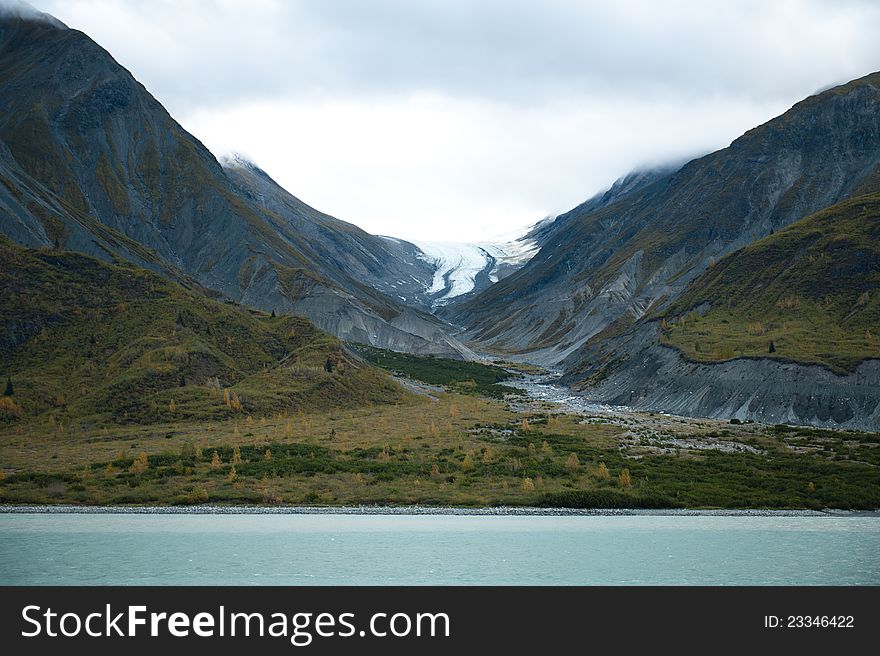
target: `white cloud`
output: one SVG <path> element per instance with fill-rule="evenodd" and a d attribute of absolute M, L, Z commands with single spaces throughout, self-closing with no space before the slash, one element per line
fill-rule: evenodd
<path fill-rule="evenodd" d="M 635 166 L 688 156 L 722 146 L 717 137 L 727 131 L 732 138 L 782 107 L 701 100 L 685 108 L 667 101 L 644 102 L 580 97 L 549 102 L 542 107 L 524 108 L 490 102 L 458 99 L 432 94 L 419 95 L 355 100 L 267 101 L 189 114 L 184 125 L 203 139 L 209 148 L 238 150 L 255 160 L 283 186 L 310 204 L 373 232 L 413 239 L 461 240 L 484 239 L 570 208 L 601 187 Z"/>
<path fill-rule="evenodd" d="M 94 37 L 154 93 L 183 124 L 218 154 L 234 150 L 246 152 L 290 191 L 316 207 L 375 232 L 409 238 L 476 240 L 569 208 L 639 163 L 655 162 L 722 147 L 745 130 L 768 119 L 816 89 L 880 69 L 880 8 L 871 2 L 766 1 L 718 2 L 695 1 L 535 2 L 443 0 L 235 1 L 36 0 L 35 5 Z"/>

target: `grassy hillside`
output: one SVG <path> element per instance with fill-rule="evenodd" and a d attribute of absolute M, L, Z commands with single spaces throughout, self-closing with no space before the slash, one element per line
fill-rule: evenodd
<path fill-rule="evenodd" d="M 723 259 L 694 282 L 664 314 L 662 342 L 680 349 L 687 357 L 699 361 L 719 361 L 739 357 L 768 357 L 798 362 L 819 364 L 839 372 L 852 371 L 863 359 L 880 357 L 880 194 L 871 194 L 843 202 L 806 218 Z"/>
<path fill-rule="evenodd" d="M 115 424 L 220 419 L 236 415 L 321 409 L 400 400 L 403 392 L 381 373 L 346 353 L 340 341 L 319 331 L 308 320 L 290 317 L 273 317 L 209 299 L 133 265 L 108 265 L 86 256 L 64 252 L 25 250 L 0 238 L 0 312 L 4 324 L 0 341 L 0 376 L 12 382 L 14 394 L 4 403 L 3 422 L 30 422 L 39 418 L 52 426 L 111 422 Z"/>

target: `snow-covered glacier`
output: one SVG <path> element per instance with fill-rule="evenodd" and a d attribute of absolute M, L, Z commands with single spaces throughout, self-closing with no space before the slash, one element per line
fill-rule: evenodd
<path fill-rule="evenodd" d="M 538 244 L 526 236 L 519 236 L 507 240 L 501 239 L 483 243 L 465 243 L 422 241 L 413 242 L 422 252 L 422 258 L 436 266 L 431 287 L 427 290 L 435 306 L 444 305 L 454 298 L 496 282 L 501 278 L 525 264 L 538 251 Z"/>

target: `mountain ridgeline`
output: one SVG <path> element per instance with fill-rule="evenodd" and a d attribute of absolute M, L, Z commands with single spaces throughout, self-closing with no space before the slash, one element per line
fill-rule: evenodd
<path fill-rule="evenodd" d="M 9 15 L 0 17 L 0 172 L 0 229 L 17 242 L 31 247 L 56 246 L 106 259 L 120 257 L 175 278 L 190 278 L 226 297 L 267 311 L 308 316 L 319 326 L 343 338 L 389 348 L 458 357 L 467 357 L 470 352 L 450 336 L 443 323 L 418 307 L 418 291 L 428 287 L 434 270 L 417 256 L 414 245 L 384 240 L 319 212 L 291 196 L 255 166 L 233 159 L 224 168 L 198 140 L 184 130 L 126 69 L 87 36 L 50 19 L 25 19 Z M 417 301 L 404 306 L 396 291 Z M 389 296 L 390 280 L 397 285 Z"/>
<path fill-rule="evenodd" d="M 344 349 L 337 339 L 415 354 L 474 360 L 482 350 L 560 371 L 563 381 L 598 402 L 697 416 L 880 430 L 880 72 L 809 96 L 778 117 L 749 131 L 723 149 L 685 163 L 635 172 L 573 209 L 505 245 L 422 245 L 371 234 L 305 205 L 252 163 L 235 157 L 219 161 L 98 44 L 49 17 L 0 16 L 0 232 L 17 244 L 0 242 L 4 266 L 4 371 L 14 373 L 36 409 L 70 402 L 72 388 L 85 415 L 103 406 L 119 421 L 140 421 L 174 396 L 170 383 L 196 381 L 204 391 L 260 381 L 243 396 L 267 412 L 278 402 L 330 407 L 348 393 L 354 401 L 388 400 L 401 392 Z M 337 361 L 350 378 L 290 377 L 291 368 L 279 364 L 297 351 L 304 370 Z M 123 311 L 134 306 L 162 320 L 154 324 Z M 213 407 L 211 399 L 193 397 L 190 408 Z M 127 330 L 138 347 L 121 344 Z M 66 347 L 92 355 L 65 355 Z M 148 409 L 137 398 L 154 398 Z M 98 362 L 110 357 L 112 371 Z"/>
<path fill-rule="evenodd" d="M 477 296 L 451 309 L 449 318 L 465 328 L 467 337 L 523 359 L 565 370 L 563 380 L 598 401 L 694 415 L 880 429 L 880 346 L 874 338 L 880 329 L 875 309 L 878 295 L 876 193 L 880 187 L 880 74 L 875 73 L 807 98 L 781 116 L 750 131 L 726 148 L 627 188 L 624 184 L 611 203 L 588 202 L 559 218 L 549 228 L 542 250 L 522 269 Z"/>
<path fill-rule="evenodd" d="M 659 305 L 675 297 L 713 261 L 805 216 L 857 194 L 880 175 L 880 133 L 877 110 L 880 99 L 880 74 L 875 74 L 806 99 L 781 116 L 743 135 L 727 148 L 692 161 L 677 170 L 624 191 L 610 204 L 587 203 L 558 218 L 541 252 L 522 269 L 456 309 L 451 318 L 468 328 L 468 337 L 553 365 L 577 361 L 578 351 L 590 338 L 607 336 L 629 326 Z"/>

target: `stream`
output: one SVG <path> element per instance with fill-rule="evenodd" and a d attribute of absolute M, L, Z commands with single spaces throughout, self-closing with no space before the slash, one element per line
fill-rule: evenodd
<path fill-rule="evenodd" d="M 556 383 L 560 377 L 559 373 L 538 374 L 526 373 L 511 370 L 518 376 L 505 381 L 501 384 L 524 392 L 531 400 L 548 403 L 560 406 L 560 412 L 579 414 L 609 416 L 618 416 L 631 414 L 632 410 L 624 406 L 614 406 L 598 403 L 576 394 L 571 389 Z M 517 406 L 514 400 L 511 405 Z"/>

